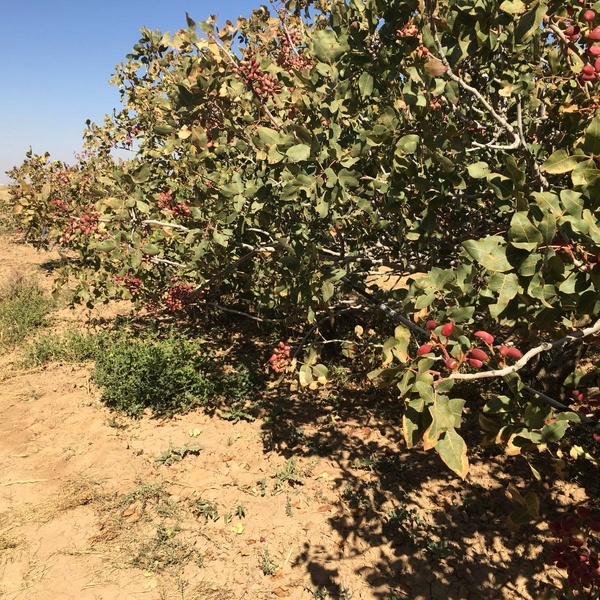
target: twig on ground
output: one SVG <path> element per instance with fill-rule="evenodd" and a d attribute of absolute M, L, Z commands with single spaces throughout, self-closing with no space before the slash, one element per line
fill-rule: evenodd
<path fill-rule="evenodd" d="M 32 479 L 30 480 L 21 480 L 13 481 L 2 483 L 0 483 L 0 487 L 5 487 L 14 485 L 29 484 L 43 482 L 49 481 L 46 479 Z"/>

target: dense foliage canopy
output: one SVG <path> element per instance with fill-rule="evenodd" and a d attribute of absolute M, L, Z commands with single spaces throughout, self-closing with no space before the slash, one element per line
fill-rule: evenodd
<path fill-rule="evenodd" d="M 600 102 L 598 98 L 600 19 L 588 5 L 542 0 L 426 0 L 290 0 L 276 10 L 262 7 L 235 24 L 188 20 L 188 27 L 172 35 L 146 30 L 113 78 L 122 95 L 123 108 L 100 124 L 87 124 L 84 150 L 76 166 L 69 166 L 32 154 L 13 172 L 12 200 L 30 236 L 59 246 L 77 257 L 65 264 L 64 277 L 77 276 L 76 299 L 90 303 L 121 296 L 176 311 L 200 299 L 203 292 L 216 287 L 251 314 L 276 316 L 294 324 L 313 323 L 334 311 L 345 283 L 366 285 L 373 270 L 382 266 L 399 275 L 420 274 L 387 295 L 431 335 L 429 344 L 402 326 L 384 346 L 384 368 L 374 375 L 397 384 L 405 401 L 404 428 L 406 442 L 436 449 L 454 471 L 464 477 L 468 468 L 465 442 L 457 432 L 465 401 L 449 396 L 456 379 L 478 375 L 485 364 L 518 372 L 521 355 L 583 327 L 580 336 L 598 332 L 593 322 L 600 308 L 600 230 L 597 219 L 600 194 Z M 581 420 L 574 412 L 557 413 L 538 399 L 524 398 L 519 375 L 509 374 L 510 396 L 494 396 L 480 417 L 487 441 L 503 444 L 512 454 L 531 444 L 542 446 L 560 439 L 570 422 Z M 305 365 L 303 384 L 323 374 Z M 130 149 L 129 160 L 114 159 L 114 148 Z M 574 374 L 570 381 L 577 386 L 582 374 Z"/>

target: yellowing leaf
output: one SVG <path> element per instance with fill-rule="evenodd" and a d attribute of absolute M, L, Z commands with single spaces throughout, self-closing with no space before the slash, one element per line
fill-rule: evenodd
<path fill-rule="evenodd" d="M 525 3 L 520 0 L 506 0 L 502 2 L 499 8 L 503 11 L 509 14 L 520 14 L 524 13 L 527 7 Z"/>
<path fill-rule="evenodd" d="M 234 533 L 238 535 L 242 534 L 244 530 L 243 523 L 239 522 L 230 527 L 230 530 Z"/>
<path fill-rule="evenodd" d="M 429 59 L 425 65 L 425 69 L 428 74 L 433 77 L 438 77 L 444 74 L 447 70 L 447 68 L 441 60 L 434 57 Z"/>
<path fill-rule="evenodd" d="M 468 475 L 469 465 L 466 444 L 461 436 L 453 429 L 448 429 L 443 435 L 436 444 L 435 448 L 441 458 L 448 467 L 463 479 Z"/>

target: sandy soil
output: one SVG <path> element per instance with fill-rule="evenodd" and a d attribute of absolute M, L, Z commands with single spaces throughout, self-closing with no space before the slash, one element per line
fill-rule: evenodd
<path fill-rule="evenodd" d="M 335 598 L 398 600 L 532 599 L 556 573 L 543 571 L 544 526 L 529 526 L 511 534 L 503 520 L 513 507 L 506 496 L 505 459 L 476 456 L 466 485 L 451 476 L 434 455 L 405 449 L 394 419 L 377 417 L 356 403 L 350 408 L 279 390 L 267 411 L 271 418 L 234 423 L 198 412 L 170 420 L 130 420 L 110 412 L 100 401 L 100 392 L 90 381 L 91 365 L 52 365 L 36 369 L 22 369 L 17 349 L 0 360 L 0 598 L 43 600 Z M 55 257 L 0 237 L 0 281 L 17 272 L 30 272 L 50 286 L 50 274 L 40 266 Z M 554 487 L 554 501 L 584 501 L 585 489 L 548 480 L 539 486 Z M 155 459 L 170 448 L 198 449 L 170 465 Z M 84 321 L 86 313 L 57 312 L 53 326 Z"/>

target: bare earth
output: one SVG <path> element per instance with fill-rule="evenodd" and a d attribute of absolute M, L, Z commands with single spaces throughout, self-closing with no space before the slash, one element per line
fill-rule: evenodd
<path fill-rule="evenodd" d="M 362 412 L 337 414 L 331 407 L 279 391 L 280 414 L 275 419 L 233 423 L 198 412 L 170 420 L 129 420 L 110 412 L 99 400 L 100 392 L 90 381 L 91 365 L 53 365 L 31 370 L 20 367 L 18 349 L 0 358 L 0 598 L 42 600 L 336 598 L 369 599 L 532 599 L 556 573 L 543 571 L 544 527 L 531 525 L 511 534 L 503 520 L 513 507 L 506 496 L 507 477 L 503 473 L 504 458 L 475 459 L 466 485 L 450 475 L 434 455 L 405 450 L 398 427 Z M 17 271 L 29 271 L 50 287 L 50 275 L 38 266 L 54 257 L 4 237 L 0 238 L 0 283 Z M 154 460 L 168 449 L 198 444 L 200 451 L 168 466 Z M 574 485 L 547 483 L 555 486 L 554 501 L 577 502 L 586 499 L 586 491 Z M 85 322 L 86 311 L 72 313 L 65 309 L 54 314 L 54 328 Z M 300 481 L 283 476 L 286 466 Z"/>

